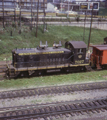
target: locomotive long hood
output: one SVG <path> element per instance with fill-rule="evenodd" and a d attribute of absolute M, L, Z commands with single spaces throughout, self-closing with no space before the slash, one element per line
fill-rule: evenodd
<path fill-rule="evenodd" d="M 40 49 L 34 48 L 27 48 L 19 49 L 15 49 L 12 51 L 19 55 L 30 55 L 43 54 L 55 54 L 59 53 L 72 52 L 70 50 L 63 48 L 53 49 L 53 47 L 47 47 L 49 48 L 38 50 Z"/>

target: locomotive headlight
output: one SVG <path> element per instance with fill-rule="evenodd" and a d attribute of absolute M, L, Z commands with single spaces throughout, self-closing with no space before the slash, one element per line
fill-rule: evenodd
<path fill-rule="evenodd" d="M 78 55 L 79 60 L 81 57 L 82 59 L 82 55 Z"/>

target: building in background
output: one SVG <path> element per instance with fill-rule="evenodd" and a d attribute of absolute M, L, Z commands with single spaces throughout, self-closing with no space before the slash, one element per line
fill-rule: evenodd
<path fill-rule="evenodd" d="M 98 15 L 99 9 L 99 2 L 83 2 L 81 3 L 80 4 L 80 10 L 83 12 L 87 12 L 85 13 L 91 15 L 93 10 L 93 15 Z"/>
<path fill-rule="evenodd" d="M 64 3 L 60 3 L 60 10 L 65 11 L 78 11 L 79 9 L 79 4 L 75 4 L 71 2 L 62 2 Z"/>
<path fill-rule="evenodd" d="M 58 12 L 58 8 L 55 6 L 56 5 L 51 2 L 48 2 L 47 4 L 47 8 L 45 9 L 47 13 L 48 12 Z"/>
<path fill-rule="evenodd" d="M 37 9 L 38 4 L 38 0 L 2 0 L 4 1 L 0 1 L 0 8 L 4 7 L 4 9 L 7 8 L 5 9 L 10 9 L 8 8 L 12 9 L 16 8 L 17 10 L 17 8 L 26 9 L 28 10 L 32 8 L 33 9 Z M 45 5 L 45 9 L 47 6 L 47 0 L 39 0 L 39 9 L 42 10 L 44 9 L 44 3 Z"/>
<path fill-rule="evenodd" d="M 93 13 L 96 14 L 98 14 L 99 10 L 100 3 L 103 2 L 102 3 L 104 2 L 105 4 L 104 5 L 107 9 L 107 0 L 100 0 L 102 2 L 98 2 L 95 0 L 94 1 L 94 2 L 92 1 L 94 0 L 87 0 L 89 1 L 85 0 L 39 0 L 39 10 L 43 11 L 42 10 L 44 9 L 44 5 L 45 6 L 45 10 L 53 12 L 58 10 L 63 11 L 76 11 L 84 13 L 86 10 L 87 14 L 91 14 L 92 8 L 93 3 L 94 3 L 94 7 Z M 36 11 L 37 9 L 38 4 L 38 0 L 3 0 L 3 3 L 2 0 L 0 0 L 0 10 L 2 10 L 4 6 L 4 10 L 9 9 L 15 9 L 17 10 L 21 8 L 21 9 L 30 10 L 31 10 L 31 9 Z M 87 8 L 82 8 L 82 7 L 86 7 Z M 45 2 L 45 5 L 44 4 Z"/>

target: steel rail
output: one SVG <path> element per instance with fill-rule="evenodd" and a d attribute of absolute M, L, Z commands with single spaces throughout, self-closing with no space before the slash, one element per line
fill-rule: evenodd
<path fill-rule="evenodd" d="M 0 99 L 4 99 L 11 98 L 9 99 L 20 97 L 25 97 L 29 96 L 42 95 L 52 94 L 65 93 L 77 91 L 87 90 L 102 89 L 106 89 L 107 87 L 107 83 L 106 81 L 104 82 L 89 83 L 79 84 L 66 85 L 58 86 L 42 87 L 37 88 L 33 88 L 18 90 L 2 91 L 0 93 Z"/>
<path fill-rule="evenodd" d="M 32 108 L 24 110 L 19 110 L 17 113 L 13 112 L 13 113 L 17 115 L 14 115 L 13 116 L 12 111 L 7 112 L 7 110 L 5 113 L 5 110 L 2 114 L 2 116 L 0 116 L 0 119 L 5 119 L 12 118 L 23 119 L 23 118 L 25 119 L 30 117 L 35 118 L 42 117 L 40 118 L 45 117 L 58 115 L 63 114 L 69 113 L 68 114 L 77 112 L 81 112 L 82 110 L 82 112 L 95 110 L 97 111 L 102 108 L 105 109 L 107 109 L 107 98 L 105 99 L 101 99 L 89 101 L 87 102 L 81 101 L 81 103 L 75 103 L 75 100 L 74 103 L 73 103 L 68 102 L 62 103 L 62 105 L 58 103 L 54 104 L 54 106 L 51 106 L 50 104 L 42 108 L 34 108 L 32 109 Z M 28 113 L 23 113 L 26 111 Z M 20 113 L 20 114 L 18 113 L 19 111 Z M 32 112 L 30 111 L 32 110 Z M 28 117 L 26 117 L 27 115 Z"/>
<path fill-rule="evenodd" d="M 85 100 L 80 100 L 68 101 L 54 102 L 50 103 L 38 104 L 30 105 L 18 106 L 10 107 L 6 107 L 0 108 L 0 114 L 3 113 L 17 111 L 29 109 L 38 108 L 43 108 L 49 106 L 55 106 L 56 104 L 60 105 L 67 104 L 71 104 L 76 103 L 80 104 L 81 102 L 81 101 L 85 103 L 85 102 L 89 102 L 94 100 L 92 99 L 83 99 Z M 107 97 L 103 97 L 105 98 L 101 98 L 100 100 L 103 100 L 107 98 Z M 96 101 L 99 99 L 94 98 L 95 101 L 96 99 Z"/>

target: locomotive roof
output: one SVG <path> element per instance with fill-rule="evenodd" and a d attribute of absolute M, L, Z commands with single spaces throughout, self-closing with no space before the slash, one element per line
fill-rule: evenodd
<path fill-rule="evenodd" d="M 87 45 L 82 41 L 68 41 L 68 44 L 71 44 L 74 48 L 78 49 L 79 48 L 87 48 Z"/>
<path fill-rule="evenodd" d="M 89 47 L 93 47 L 97 49 L 102 51 L 103 50 L 107 50 L 107 45 L 93 45 Z"/>
<path fill-rule="evenodd" d="M 39 54 L 48 54 L 51 53 L 49 54 L 56 53 L 64 53 L 64 51 L 69 52 L 71 51 L 65 48 L 58 48 L 54 49 L 53 47 L 49 47 L 45 49 L 29 48 L 17 49 L 15 49 L 11 52 L 15 52 L 16 54 L 25 55 L 36 54 L 36 53 Z M 24 53 L 25 54 L 23 54 L 23 53 Z M 28 54 L 26 54 L 26 53 L 27 53 Z"/>

